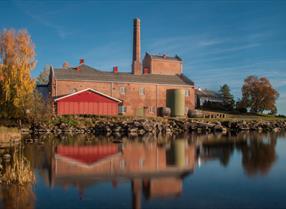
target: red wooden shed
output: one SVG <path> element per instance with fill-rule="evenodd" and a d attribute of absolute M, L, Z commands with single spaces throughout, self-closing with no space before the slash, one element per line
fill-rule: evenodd
<path fill-rule="evenodd" d="M 94 115 L 118 115 L 118 104 L 121 103 L 121 100 L 115 98 L 90 88 L 89 88 L 64 96 L 55 99 L 56 105 L 57 110 L 56 111 L 57 115 L 77 115 L 81 114 L 83 115 L 87 114 Z"/>

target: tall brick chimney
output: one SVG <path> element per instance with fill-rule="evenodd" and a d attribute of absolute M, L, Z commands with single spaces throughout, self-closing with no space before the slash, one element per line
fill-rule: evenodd
<path fill-rule="evenodd" d="M 141 19 L 138 18 L 134 19 L 133 34 L 133 51 L 132 68 L 132 73 L 136 75 L 141 75 L 142 73 L 141 55 L 141 51 L 140 36 L 140 20 Z"/>

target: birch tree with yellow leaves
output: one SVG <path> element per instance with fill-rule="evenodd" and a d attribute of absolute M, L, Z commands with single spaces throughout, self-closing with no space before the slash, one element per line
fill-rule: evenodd
<path fill-rule="evenodd" d="M 13 118 L 20 118 L 24 116 L 29 111 L 28 106 L 29 101 L 32 95 L 35 88 L 35 81 L 31 77 L 30 73 L 34 68 L 36 63 L 35 58 L 35 48 L 30 36 L 26 30 L 14 31 L 16 30 L 10 29 L 8 30 L 3 30 L 0 34 L 0 103 L 0 113 L 2 117 Z"/>

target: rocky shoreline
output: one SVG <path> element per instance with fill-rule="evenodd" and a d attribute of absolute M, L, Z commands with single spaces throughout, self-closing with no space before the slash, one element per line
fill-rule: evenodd
<path fill-rule="evenodd" d="M 189 119 L 159 118 L 77 118 L 72 120 L 60 120 L 52 124 L 34 124 L 28 129 L 24 129 L 21 131 L 25 133 L 42 134 L 48 133 L 57 134 L 62 134 L 66 133 L 73 134 L 85 133 L 89 134 L 93 134 L 97 136 L 108 136 L 121 137 L 125 136 L 132 137 L 143 136 L 146 134 L 151 134 L 156 135 L 160 134 L 177 135 L 185 133 L 197 133 L 201 134 L 205 133 L 218 132 L 226 133 L 231 132 L 249 131 L 268 132 L 278 132 L 281 130 L 286 130 L 286 120 L 237 120 L 229 119 L 218 121 L 209 120 Z"/>

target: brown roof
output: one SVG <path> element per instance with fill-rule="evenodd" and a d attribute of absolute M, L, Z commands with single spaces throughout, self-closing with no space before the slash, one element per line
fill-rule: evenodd
<path fill-rule="evenodd" d="M 116 73 L 103 71 L 92 68 L 82 63 L 78 68 L 64 68 L 54 69 L 55 80 L 75 80 L 82 81 L 80 80 L 91 81 L 95 81 L 118 82 L 126 82 L 147 83 L 162 84 L 183 85 L 194 85 L 193 81 L 192 81 L 183 74 L 179 75 L 165 75 L 149 74 L 135 75 L 130 73 L 124 72 L 120 72 Z"/>

